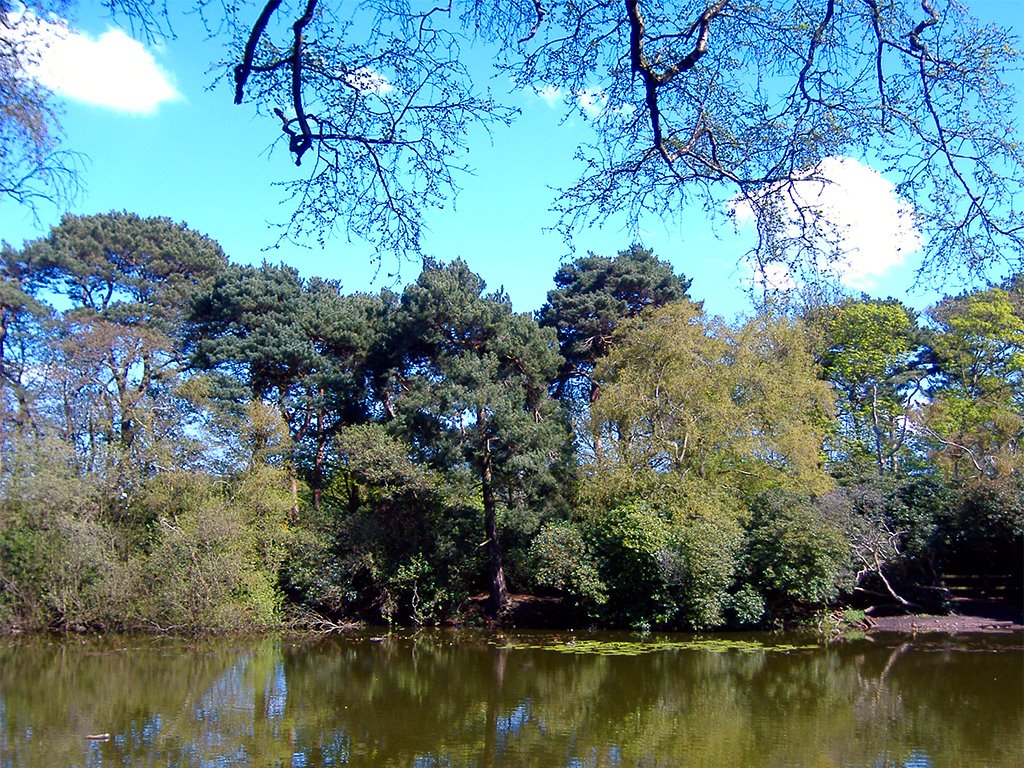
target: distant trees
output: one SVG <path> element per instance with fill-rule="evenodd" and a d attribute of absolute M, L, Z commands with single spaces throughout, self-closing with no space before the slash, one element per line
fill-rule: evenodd
<path fill-rule="evenodd" d="M 796 577 L 780 588 L 767 585 L 762 571 L 750 587 L 741 565 L 748 532 L 744 530 L 744 509 L 764 492 L 775 489 L 824 492 L 830 485 L 820 456 L 824 428 L 831 413 L 831 392 L 818 378 L 803 329 L 786 320 L 758 316 L 734 329 L 685 299 L 644 312 L 620 325 L 609 353 L 594 369 L 602 391 L 592 410 L 595 439 L 602 444 L 581 495 L 586 499 L 599 572 L 608 588 L 610 615 L 633 625 L 701 627 L 762 621 L 767 605 L 758 589 L 773 590 L 772 602 L 800 602 Z M 820 578 L 836 580 L 835 565 Z M 818 601 L 835 592 L 826 589 L 812 599 Z"/>
<path fill-rule="evenodd" d="M 266 264 L 259 267 L 233 265 L 220 274 L 207 293 L 197 298 L 193 306 L 192 363 L 214 375 L 210 383 L 221 398 L 241 402 L 249 398 L 272 407 L 286 424 L 292 444 L 287 460 L 294 471 L 301 465 L 312 488 L 314 505 L 318 505 L 329 475 L 328 458 L 330 443 L 342 426 L 366 422 L 371 407 L 367 366 L 381 330 L 382 300 L 372 296 L 342 295 L 339 284 L 318 279 L 303 280 L 294 269 Z"/>
<path fill-rule="evenodd" d="M 658 259 L 650 250 L 636 244 L 612 257 L 589 254 L 559 268 L 554 277 L 555 288 L 548 292 L 546 301 L 537 314 L 541 326 L 555 329 L 563 359 L 553 389 L 570 416 L 579 449 L 599 455 L 601 442 L 594 442 L 590 426 L 591 410 L 599 396 L 601 382 L 594 374 L 594 368 L 610 351 L 616 329 L 624 322 L 646 310 L 686 299 L 691 280 L 675 273 L 671 263 Z"/>
<path fill-rule="evenodd" d="M 499 617 L 525 592 L 557 599 L 572 622 L 687 629 L 775 624 L 850 600 L 943 609 L 943 576 L 951 570 L 1018 578 L 1024 543 L 1020 449 L 1024 331 L 1018 280 L 944 299 L 920 319 L 901 303 L 863 298 L 817 308 L 803 318 L 765 312 L 730 322 L 711 316 L 687 297 L 688 281 L 638 245 L 611 259 L 590 255 L 558 271 L 558 286 L 536 317 L 515 312 L 504 292 L 490 292 L 464 261 L 428 263 L 402 293 L 346 294 L 340 285 L 278 266 L 230 265 L 214 242 L 174 222 L 116 213 L 65 219 L 47 238 L 2 252 L 0 339 L 3 402 L 0 475 L 0 628 L 192 629 L 274 625 L 292 610 L 317 623 L 350 619 L 429 624 L 467 614 L 471 599 Z"/>
<path fill-rule="evenodd" d="M 591 375 L 595 364 L 609 352 L 617 326 L 646 310 L 688 298 L 687 292 L 692 281 L 675 273 L 671 264 L 658 259 L 650 250 L 635 244 L 613 257 L 600 256 L 592 253 L 560 268 L 554 276 L 555 288 L 548 292 L 547 298 L 538 315 L 541 326 L 555 328 L 564 362 L 558 376 L 558 394 L 562 397 L 584 397 L 591 405 L 597 398 L 600 383 Z"/>

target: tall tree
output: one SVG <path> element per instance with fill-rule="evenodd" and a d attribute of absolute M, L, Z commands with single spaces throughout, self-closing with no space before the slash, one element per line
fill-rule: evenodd
<path fill-rule="evenodd" d="M 937 446 L 936 456 L 957 480 L 1004 475 L 1020 471 L 1019 446 L 1024 433 L 1024 318 L 1015 312 L 1010 294 L 1004 289 L 996 287 L 942 300 L 929 312 L 937 327 L 931 344 L 939 370 L 929 389 L 932 400 L 924 415 L 924 425 Z"/>
<path fill-rule="evenodd" d="M 6 441 L 11 425 L 19 433 L 34 421 L 30 378 L 32 369 L 42 366 L 46 358 L 45 343 L 51 330 L 43 321 L 52 314 L 49 306 L 33 297 L 27 269 L 21 255 L 5 245 L 0 251 L 0 441 Z M 0 459 L 0 472 L 4 464 Z"/>
<path fill-rule="evenodd" d="M 27 244 L 21 255 L 22 270 L 38 297 L 57 295 L 66 307 L 59 318 L 61 372 L 52 368 L 53 379 L 60 387 L 66 434 L 93 453 L 100 444 L 131 452 L 142 431 L 157 435 L 152 419 L 160 410 L 143 406 L 143 402 L 168 395 L 184 369 L 183 334 L 190 299 L 226 267 L 226 257 L 217 242 L 166 218 L 144 218 L 127 212 L 86 216 L 66 215 L 46 238 Z"/>
<path fill-rule="evenodd" d="M 601 449 L 601 441 L 593 442 L 590 427 L 590 411 L 600 392 L 600 381 L 593 376 L 594 365 L 608 354 L 616 330 L 621 323 L 647 309 L 686 299 L 691 280 L 675 272 L 670 263 L 660 260 L 648 249 L 636 244 L 612 257 L 600 256 L 592 253 L 560 268 L 554 276 L 555 288 L 548 292 L 547 300 L 538 313 L 540 325 L 556 329 L 563 361 L 554 385 L 554 392 L 569 412 L 579 451 L 597 456 Z"/>
<path fill-rule="evenodd" d="M 924 342 L 914 312 L 896 300 L 865 300 L 852 300 L 816 311 L 811 321 L 817 321 L 823 334 L 821 360 L 823 372 L 836 390 L 837 429 L 831 446 L 837 471 L 857 476 L 871 470 L 877 474 L 896 473 L 909 458 L 908 439 L 914 436 L 910 415 L 921 393 L 924 377 L 928 372 Z"/>
<path fill-rule="evenodd" d="M 402 320 L 398 326 L 403 352 L 400 366 L 393 371 L 392 386 L 396 394 L 393 427 L 405 435 L 414 448 L 415 457 L 442 471 L 471 474 L 478 484 L 488 553 L 491 608 L 498 613 L 508 602 L 498 518 L 499 511 L 526 502 L 542 504 L 545 497 L 557 497 L 568 463 L 568 435 L 556 402 L 548 396 L 547 386 L 561 363 L 553 333 L 541 329 L 529 315 L 515 314 L 503 293 L 486 294 L 484 282 L 460 260 L 446 266 L 429 261 L 417 281 L 406 288 L 401 301 Z"/>
<path fill-rule="evenodd" d="M 599 385 L 591 375 L 596 362 L 608 353 L 616 329 L 621 322 L 638 314 L 645 309 L 688 298 L 687 293 L 692 281 L 676 273 L 668 262 L 657 259 L 651 250 L 636 244 L 612 257 L 600 256 L 592 253 L 560 268 L 554 276 L 555 288 L 548 292 L 547 300 L 538 314 L 541 326 L 556 328 L 561 354 L 566 359 L 559 372 L 556 390 L 560 396 L 579 396 L 579 388 L 589 403 L 596 401 Z"/>
<path fill-rule="evenodd" d="M 314 505 L 319 505 L 328 472 L 330 442 L 340 427 L 368 420 L 370 410 L 368 361 L 378 338 L 384 306 L 381 298 L 364 295 L 342 296 L 339 283 L 317 279 L 303 280 L 293 268 L 264 264 L 259 267 L 232 265 L 193 306 L 195 325 L 191 359 L 197 367 L 219 374 L 223 395 L 242 401 L 249 398 L 272 405 L 286 422 L 293 442 L 292 467 L 303 470 L 312 490 Z"/>

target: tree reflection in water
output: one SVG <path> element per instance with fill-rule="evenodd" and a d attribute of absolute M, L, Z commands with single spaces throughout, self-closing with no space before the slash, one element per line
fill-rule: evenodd
<path fill-rule="evenodd" d="M 1017 766 L 1024 763 L 1024 660 L 1018 637 L 967 644 L 933 640 L 897 645 L 863 642 L 784 652 L 737 643 L 712 650 L 682 646 L 633 655 L 571 654 L 550 650 L 554 636 L 517 635 L 511 648 L 504 637 L 472 633 L 434 632 L 374 638 L 365 633 L 338 637 L 179 640 L 126 638 L 91 641 L 32 639 L 0 642 L 0 766 L 395 766 L 436 767 L 567 766 L 590 768 L 637 766 L 963 766 Z M 87 741 L 86 735 L 110 733 L 108 741 Z"/>

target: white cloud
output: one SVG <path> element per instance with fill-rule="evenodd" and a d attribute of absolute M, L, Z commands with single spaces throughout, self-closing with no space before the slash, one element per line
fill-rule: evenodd
<path fill-rule="evenodd" d="M 346 82 L 358 91 L 380 95 L 394 90 L 394 86 L 392 86 L 385 76 L 378 73 L 367 67 L 362 67 L 344 75 L 344 78 Z"/>
<path fill-rule="evenodd" d="M 600 88 L 585 88 L 576 93 L 581 109 L 592 117 L 597 117 L 606 107 L 608 103 L 608 98 L 606 93 Z"/>
<path fill-rule="evenodd" d="M 789 218 L 791 231 L 795 234 L 799 208 L 820 214 L 819 226 L 823 236 L 823 251 L 835 251 L 830 261 L 813 265 L 819 270 L 833 273 L 845 284 L 856 289 L 870 290 L 878 279 L 890 270 L 903 264 L 907 256 L 920 248 L 924 242 L 916 226 L 914 207 L 897 194 L 893 184 L 872 168 L 852 158 L 828 157 L 796 181 L 787 198 L 779 194 L 777 199 L 784 216 Z M 734 200 L 731 207 L 737 222 L 753 220 L 753 213 L 748 202 Z M 766 269 L 762 278 L 779 286 L 792 278 L 775 269 L 770 275 Z"/>
<path fill-rule="evenodd" d="M 535 88 L 535 92 L 537 96 L 547 103 L 548 106 L 554 108 L 563 98 L 563 92 L 559 87 L 552 85 L 546 85 L 544 86 Z"/>
<path fill-rule="evenodd" d="M 182 98 L 165 71 L 158 65 L 150 51 L 119 29 L 111 29 L 95 37 L 71 29 L 65 21 L 56 18 L 42 19 L 28 10 L 14 17 L 14 24 L 8 34 L 16 36 L 24 51 L 28 74 L 44 86 L 65 98 L 130 114 L 152 115 L 161 104 Z"/>

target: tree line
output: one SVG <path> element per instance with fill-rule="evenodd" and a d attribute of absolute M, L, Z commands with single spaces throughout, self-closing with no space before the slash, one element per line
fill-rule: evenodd
<path fill-rule="evenodd" d="M 168 219 L 111 214 L 66 217 L 43 239 L 3 250 L 0 296 L 0 625 L 9 629 L 186 630 L 274 626 L 293 617 L 421 624 L 466 620 L 473 595 L 486 594 L 487 612 L 501 616 L 515 595 L 555 598 L 563 620 L 612 626 L 690 629 L 771 625 L 853 603 L 942 610 L 948 574 L 1001 575 L 1020 585 L 1024 546 L 1020 437 L 1024 432 L 1024 289 L 1020 278 L 943 299 L 923 314 L 894 299 L 848 297 L 795 312 L 772 306 L 733 321 L 712 316 L 690 296 L 691 281 L 638 244 L 611 256 L 590 254 L 558 268 L 545 304 L 537 313 L 516 313 L 504 291 L 490 291 L 465 262 L 425 261 L 419 277 L 400 291 L 346 293 L 337 281 L 302 277 L 290 266 L 232 264 L 216 242 Z"/>

